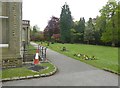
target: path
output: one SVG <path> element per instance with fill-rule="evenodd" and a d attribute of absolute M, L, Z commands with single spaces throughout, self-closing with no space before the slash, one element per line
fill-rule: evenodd
<path fill-rule="evenodd" d="M 118 86 L 118 76 L 114 74 L 107 72 L 91 66 L 79 61 L 73 59 L 64 55 L 58 53 L 49 49 L 47 51 L 47 57 L 49 57 L 49 60 L 57 66 L 59 70 L 55 75 L 49 77 L 33 79 L 25 80 L 13 81 L 5 82 L 4 81 L 3 86 Z M 31 43 L 32 45 L 36 45 L 35 43 Z"/>

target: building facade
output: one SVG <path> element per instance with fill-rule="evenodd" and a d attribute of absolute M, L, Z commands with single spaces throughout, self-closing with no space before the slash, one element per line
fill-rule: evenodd
<path fill-rule="evenodd" d="M 1 26 L 0 31 L 1 34 L 0 35 L 1 40 L 0 38 L 0 43 L 1 45 L 5 45 L 5 44 L 8 46 L 4 47 L 0 47 L 2 50 L 2 63 L 3 67 L 6 66 L 10 66 L 8 67 L 13 66 L 20 65 L 22 64 L 23 48 L 23 41 L 25 38 L 25 41 L 28 45 L 29 41 L 28 42 L 29 38 L 29 31 L 28 33 L 29 29 L 29 25 L 30 27 L 29 21 L 25 21 L 26 22 L 28 22 L 25 26 L 24 22 L 23 20 L 22 22 L 22 2 L 0 2 L 0 28 Z"/>
<path fill-rule="evenodd" d="M 30 42 L 30 21 L 28 20 L 22 20 L 22 42 L 26 42 L 25 43 L 27 46 Z"/>

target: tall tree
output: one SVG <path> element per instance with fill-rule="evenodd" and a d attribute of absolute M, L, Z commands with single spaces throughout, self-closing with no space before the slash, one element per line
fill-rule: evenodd
<path fill-rule="evenodd" d="M 67 4 L 66 2 L 65 5 L 63 5 L 60 17 L 60 28 L 61 40 L 63 43 L 66 42 L 71 42 L 71 29 L 73 25 L 73 22 L 70 10 L 68 5 Z"/>
<path fill-rule="evenodd" d="M 101 14 L 101 17 L 104 17 L 106 20 L 106 28 L 102 34 L 101 40 L 105 42 L 112 42 L 112 46 L 115 46 L 116 42 L 117 44 L 118 38 L 118 31 L 117 26 L 118 24 L 115 19 L 116 19 L 116 17 L 117 11 L 116 13 L 117 9 L 117 4 L 115 0 L 111 1 L 108 1 L 106 5 L 100 10 Z"/>
<path fill-rule="evenodd" d="M 119 0 L 118 5 L 117 10 L 118 8 L 117 13 L 117 17 L 116 15 L 117 19 L 118 27 L 117 25 L 118 30 L 118 34 L 120 34 L 120 24 L 119 26 L 120 22 L 120 19 L 117 18 L 120 18 L 120 2 Z M 120 35 L 118 35 L 118 41 L 119 39 L 118 43 L 120 47 Z"/>
<path fill-rule="evenodd" d="M 88 45 L 90 43 L 88 42 L 95 40 L 94 36 L 95 32 L 94 34 L 95 31 L 95 28 L 92 22 L 92 18 L 89 18 L 89 21 L 87 22 L 84 34 L 84 41 L 87 41 Z"/>
<path fill-rule="evenodd" d="M 79 38 L 81 41 L 82 43 L 84 40 L 84 35 L 85 25 L 85 21 L 84 16 L 82 19 L 81 17 L 78 23 L 77 32 L 80 33 L 80 38 Z"/>
<path fill-rule="evenodd" d="M 102 43 L 101 38 L 102 34 L 106 29 L 106 18 L 103 16 L 98 16 L 96 17 L 95 28 L 95 40 L 97 44 Z"/>

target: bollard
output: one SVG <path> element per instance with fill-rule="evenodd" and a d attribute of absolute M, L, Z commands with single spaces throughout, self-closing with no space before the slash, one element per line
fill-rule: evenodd
<path fill-rule="evenodd" d="M 39 49 L 40 53 L 39 51 L 40 58 L 41 58 L 43 62 L 46 61 L 46 54 L 47 48 L 39 45 Z"/>

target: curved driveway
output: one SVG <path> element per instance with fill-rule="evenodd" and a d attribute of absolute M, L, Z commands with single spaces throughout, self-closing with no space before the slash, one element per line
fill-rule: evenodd
<path fill-rule="evenodd" d="M 114 74 L 107 72 L 91 66 L 82 62 L 78 61 L 64 55 L 58 53 L 49 49 L 47 51 L 47 56 L 52 63 L 56 65 L 59 70 L 55 75 L 48 77 L 39 78 L 24 80 L 13 81 L 5 82 L 4 81 L 3 86 L 118 86 L 118 76 Z M 36 44 L 31 42 L 32 45 L 36 45 Z"/>

